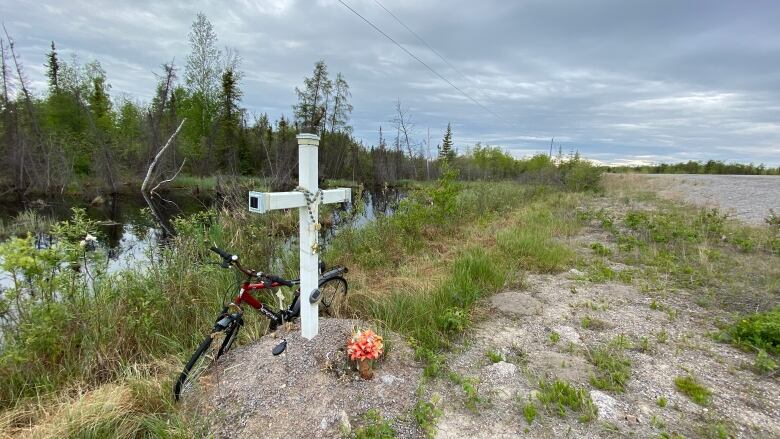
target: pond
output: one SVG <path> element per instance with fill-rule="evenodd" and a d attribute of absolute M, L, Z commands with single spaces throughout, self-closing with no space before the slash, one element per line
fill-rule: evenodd
<path fill-rule="evenodd" d="M 9 225 L 19 214 L 31 209 L 37 212 L 40 218 L 45 218 L 55 222 L 70 218 L 74 207 L 85 208 L 88 217 L 101 223 L 99 246 L 107 251 L 108 259 L 108 272 L 114 272 L 129 268 L 137 268 L 140 261 L 149 261 L 149 255 L 166 242 L 168 236 L 164 228 L 157 224 L 148 213 L 148 205 L 143 196 L 120 195 L 90 202 L 80 197 L 64 197 L 51 200 L 0 201 L 0 220 Z M 361 227 L 382 215 L 392 215 L 400 200 L 406 196 L 406 191 L 393 188 L 373 191 L 364 190 L 361 195 L 366 207 L 361 214 L 349 220 L 352 225 Z M 171 193 L 166 195 L 167 202 L 160 202 L 157 209 L 167 220 L 177 216 L 188 215 L 211 208 L 220 200 L 209 196 Z M 348 224 L 344 212 L 352 206 L 350 202 L 333 211 L 332 225 L 321 234 L 325 242 L 341 228 Z M 48 233 L 40 232 L 35 235 L 37 247 L 42 248 L 49 246 L 52 240 Z M 9 274 L 0 270 L 0 290 L 12 284 Z M 287 245 L 293 245 L 297 236 L 297 231 L 288 238 Z M 357 196 L 354 189 L 353 197 Z"/>

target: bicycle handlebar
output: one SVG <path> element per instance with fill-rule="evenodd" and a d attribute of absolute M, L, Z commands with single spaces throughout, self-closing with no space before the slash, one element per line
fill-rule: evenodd
<path fill-rule="evenodd" d="M 275 283 L 286 286 L 291 287 L 295 285 L 294 281 L 287 280 L 280 277 L 250 270 L 242 267 L 238 261 L 238 256 L 229 253 L 213 245 L 210 250 L 220 255 L 223 259 L 222 267 L 228 268 L 230 264 L 234 264 L 236 268 L 249 277 L 255 277 L 267 279 L 271 283 Z"/>

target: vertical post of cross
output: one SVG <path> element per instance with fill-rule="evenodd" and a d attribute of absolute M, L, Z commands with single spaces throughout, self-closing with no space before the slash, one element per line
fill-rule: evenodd
<path fill-rule="evenodd" d="M 301 311 L 302 336 L 310 340 L 318 334 L 318 303 L 310 304 L 309 297 L 310 293 L 318 287 L 319 273 L 318 232 L 317 227 L 319 203 L 315 203 L 311 207 L 311 216 L 307 206 L 299 207 L 300 265 Z M 320 139 L 316 134 L 304 134 L 297 135 L 299 150 L 299 185 L 310 193 L 316 194 L 318 190 L 318 147 Z"/>

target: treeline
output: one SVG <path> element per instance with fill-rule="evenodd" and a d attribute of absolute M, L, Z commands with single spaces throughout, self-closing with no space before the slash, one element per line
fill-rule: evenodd
<path fill-rule="evenodd" d="M 625 166 L 608 167 L 604 168 L 609 172 L 622 173 L 634 172 L 635 173 L 658 174 L 718 174 L 741 175 L 780 175 L 780 167 L 774 168 L 768 167 L 763 164 L 757 166 L 753 164 L 727 163 L 720 161 L 710 160 L 706 162 L 692 161 L 669 164 L 663 163 L 655 165 Z"/>
<path fill-rule="evenodd" d="M 54 41 L 46 57 L 47 89 L 41 92 L 32 90 L 11 37 L 0 39 L 2 90 L 0 94 L 0 165 L 5 170 L 0 177 L 0 193 L 56 193 L 89 185 L 112 194 L 126 189 L 135 191 L 151 160 L 184 118 L 186 122 L 158 165 L 158 173 L 169 178 L 178 172 L 198 176 L 221 174 L 265 177 L 273 188 L 289 188 L 297 179 L 297 132 L 316 132 L 320 134 L 320 176 L 332 179 L 348 179 L 374 185 L 405 179 L 437 179 L 444 162 L 459 169 L 462 179 L 501 179 L 544 174 L 545 179 L 562 181 L 565 166 L 558 170 L 562 162 L 541 155 L 527 160 L 517 160 L 497 148 L 478 145 L 459 157 L 455 150 L 451 125 L 436 149 L 436 157 L 428 155 L 433 146 L 418 139 L 410 113 L 398 100 L 389 130 L 379 127 L 376 146 L 367 146 L 353 139 L 350 117 L 352 111 L 350 85 L 340 72 L 331 79 L 325 61 L 316 62 L 312 73 L 296 91 L 297 97 L 292 117 L 250 114 L 242 105 L 241 58 L 233 48 L 220 48 L 214 28 L 204 14 L 197 14 L 188 36 L 190 50 L 183 69 L 171 62 L 162 64 L 152 102 L 142 103 L 120 94 L 113 95 L 109 79 L 98 60 L 82 64 L 75 56 L 66 61 L 61 58 Z"/>

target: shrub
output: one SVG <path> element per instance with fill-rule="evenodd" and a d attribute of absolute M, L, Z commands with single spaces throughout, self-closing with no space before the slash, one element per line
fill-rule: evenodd
<path fill-rule="evenodd" d="M 540 389 L 536 396 L 548 413 L 555 413 L 562 417 L 566 415 L 568 409 L 580 414 L 580 420 L 586 422 L 594 420 L 597 414 L 597 409 L 586 389 L 573 386 L 567 382 L 558 379 L 551 381 L 541 380 L 539 384 Z"/>
<path fill-rule="evenodd" d="M 780 306 L 770 311 L 762 313 L 758 313 L 741 318 L 734 324 L 720 333 L 721 340 L 730 342 L 744 348 L 749 348 L 762 350 L 774 355 L 780 355 Z"/>

